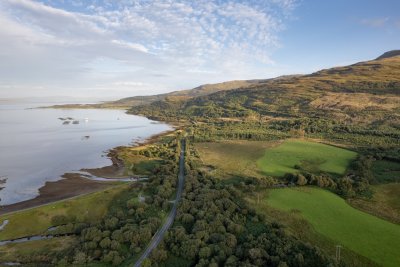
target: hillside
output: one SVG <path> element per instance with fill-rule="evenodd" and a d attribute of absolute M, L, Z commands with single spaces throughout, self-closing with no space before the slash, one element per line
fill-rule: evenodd
<path fill-rule="evenodd" d="M 377 58 L 377 60 L 388 58 L 396 56 L 400 56 L 400 50 L 394 50 L 386 52 Z"/>
<path fill-rule="evenodd" d="M 279 79 L 264 80 L 257 83 L 250 83 L 241 89 L 220 91 L 206 95 L 193 97 L 188 99 L 166 98 L 149 104 L 133 107 L 128 111 L 133 114 L 140 114 L 161 120 L 221 118 L 240 119 L 263 121 L 296 118 L 323 118 L 346 124 L 388 126 L 396 128 L 400 128 L 400 55 L 381 59 L 358 63 L 353 65 L 322 70 L 309 75 L 284 77 Z"/>
<path fill-rule="evenodd" d="M 128 109 L 132 107 L 150 104 L 157 101 L 162 101 L 167 99 L 172 100 L 186 100 L 190 98 L 207 95 L 213 93 L 221 91 L 225 91 L 244 87 L 248 87 L 255 84 L 259 84 L 264 82 L 266 80 L 245 80 L 241 81 L 239 80 L 237 81 L 231 81 L 213 84 L 208 84 L 202 85 L 192 89 L 185 90 L 175 91 L 168 93 L 156 95 L 144 96 L 139 96 L 129 97 L 114 101 L 110 101 L 104 102 L 97 104 L 76 104 L 56 105 L 51 108 L 109 108 Z"/>

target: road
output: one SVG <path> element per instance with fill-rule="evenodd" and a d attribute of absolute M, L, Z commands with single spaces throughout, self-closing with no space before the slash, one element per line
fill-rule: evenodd
<path fill-rule="evenodd" d="M 160 243 L 168 229 L 170 228 L 173 223 L 176 216 L 177 211 L 177 207 L 183 191 L 184 183 L 184 161 L 185 141 L 182 141 L 179 164 L 178 185 L 177 189 L 176 198 L 172 208 L 166 220 L 163 225 L 156 233 L 151 240 L 148 246 L 141 256 L 137 261 L 133 267 L 140 267 L 142 263 L 158 245 Z"/>

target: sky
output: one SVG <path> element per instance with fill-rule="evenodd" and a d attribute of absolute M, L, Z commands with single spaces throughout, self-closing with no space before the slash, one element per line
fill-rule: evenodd
<path fill-rule="evenodd" d="M 203 84 L 234 80 L 271 78 L 281 75 L 310 73 L 323 68 L 349 64 L 375 58 L 386 51 L 400 48 L 400 0 L 338 0 L 332 1 L 310 0 L 152 0 L 69 0 L 0 0 L 0 98 L 56 96 L 85 97 L 96 99 L 111 99 L 139 95 L 149 95 L 190 88 Z"/>

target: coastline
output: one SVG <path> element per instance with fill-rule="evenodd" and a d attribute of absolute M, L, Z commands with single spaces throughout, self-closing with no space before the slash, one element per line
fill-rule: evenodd
<path fill-rule="evenodd" d="M 115 183 L 108 183 L 103 182 L 95 181 L 83 178 L 78 174 L 64 174 L 61 180 L 56 181 L 52 182 L 46 182 L 44 186 L 39 189 L 39 195 L 32 199 L 23 201 L 8 205 L 2 206 L 0 209 L 0 215 L 36 207 L 39 206 L 52 203 L 53 202 L 78 196 L 94 192 L 111 186 Z"/>
<path fill-rule="evenodd" d="M 119 183 L 119 182 L 116 178 L 114 182 L 112 177 L 118 177 L 123 178 L 124 162 L 118 158 L 118 149 L 124 147 L 137 147 L 146 146 L 155 143 L 163 137 L 168 135 L 176 131 L 180 128 L 178 125 L 170 124 L 173 129 L 161 132 L 140 141 L 135 142 L 131 145 L 115 147 L 110 149 L 107 156 L 113 164 L 97 168 L 87 169 L 80 169 L 93 175 L 110 179 L 110 182 L 94 181 L 83 177 L 78 173 L 66 173 L 61 176 L 59 180 L 55 181 L 46 182 L 44 186 L 39 189 L 39 193 L 35 198 L 15 203 L 8 205 L 0 206 L 0 216 L 7 214 L 37 207 L 43 205 L 49 204 L 58 201 L 76 197 L 98 191 Z"/>

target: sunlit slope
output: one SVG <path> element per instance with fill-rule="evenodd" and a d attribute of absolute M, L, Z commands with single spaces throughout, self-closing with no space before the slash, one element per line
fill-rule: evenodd
<path fill-rule="evenodd" d="M 300 76 L 290 76 L 277 79 L 266 80 L 244 86 L 239 89 L 226 90 L 202 96 L 185 99 L 173 98 L 156 101 L 149 105 L 143 105 L 132 108 L 130 112 L 136 114 L 142 114 L 160 119 L 183 118 L 218 118 L 222 117 L 235 118 L 243 118 L 257 120 L 268 120 L 272 118 L 300 118 L 304 117 L 332 119 L 340 123 L 381 124 L 392 126 L 399 125 L 400 119 L 400 56 L 358 63 L 353 65 L 322 70 L 313 74 Z"/>

